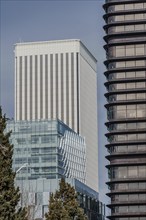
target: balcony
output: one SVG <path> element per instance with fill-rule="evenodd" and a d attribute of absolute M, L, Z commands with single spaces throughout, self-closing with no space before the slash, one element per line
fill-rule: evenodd
<path fill-rule="evenodd" d="M 146 182 L 146 177 L 136 177 L 138 178 L 132 177 L 134 178 L 126 177 L 127 176 L 120 178 L 112 178 L 107 182 L 105 183 L 108 185 L 115 183 L 127 183 L 142 182 Z"/>
<path fill-rule="evenodd" d="M 118 195 L 121 194 L 119 195 L 124 194 L 129 194 L 142 193 L 146 193 L 146 188 L 144 189 L 130 189 L 132 188 L 128 189 L 127 188 L 125 189 L 121 189 L 117 190 L 119 189 L 113 190 L 112 190 L 109 192 L 105 194 L 110 197 L 113 195 L 118 194 Z"/>
<path fill-rule="evenodd" d="M 146 217 L 146 210 L 145 212 L 141 213 L 143 212 L 125 212 L 119 213 L 121 212 L 113 213 L 112 214 L 111 216 L 107 216 L 108 219 L 114 220 L 115 218 L 122 217 Z"/>

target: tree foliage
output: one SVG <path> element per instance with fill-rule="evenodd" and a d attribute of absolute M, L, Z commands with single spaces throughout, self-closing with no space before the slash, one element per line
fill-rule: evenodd
<path fill-rule="evenodd" d="M 15 172 L 13 172 L 12 167 L 12 163 L 13 147 L 14 146 L 9 143 L 10 132 L 5 134 L 4 131 L 6 127 L 6 121 L 7 121 L 6 117 L 2 115 L 2 110 L 0 106 L 0 220 L 27 220 L 26 215 L 25 209 L 19 208 L 18 210 L 17 206 L 20 198 L 19 188 L 15 188 L 14 182 L 15 176 Z"/>
<path fill-rule="evenodd" d="M 79 207 L 79 205 L 77 201 L 77 196 L 74 187 L 73 187 L 68 183 L 66 183 L 64 179 L 61 179 L 59 186 L 59 190 L 57 190 L 53 195 L 53 192 L 50 196 L 49 203 L 49 210 L 47 214 L 46 215 L 46 220 L 87 220 L 87 216 L 84 213 L 83 209 Z"/>

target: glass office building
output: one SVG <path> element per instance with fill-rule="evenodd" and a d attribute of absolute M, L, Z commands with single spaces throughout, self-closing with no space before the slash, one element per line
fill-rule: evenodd
<path fill-rule="evenodd" d="M 111 200 L 110 204 L 107 206 L 111 208 L 111 213 L 108 217 L 109 219 L 118 220 L 146 220 L 146 0 L 106 0 L 104 6 L 105 13 L 104 17 L 106 24 L 104 27 L 106 34 L 104 38 L 106 43 L 105 48 L 107 55 L 107 59 L 105 63 L 107 70 L 105 74 L 107 80 L 105 84 L 107 91 L 105 95 L 107 99 L 106 109 L 107 109 L 107 120 L 106 124 L 108 131 L 106 135 L 108 140 L 107 148 L 109 153 L 107 157 L 109 164 L 107 167 L 109 172 L 109 182 L 107 183 L 109 187 L 109 191 L 108 195 Z"/>
<path fill-rule="evenodd" d="M 21 197 L 19 206 L 24 207 L 22 206 L 28 207 L 28 215 L 30 220 L 38 219 L 41 220 L 45 219 L 45 213 L 48 212 L 48 202 L 50 193 L 55 192 L 59 187 L 59 182 L 61 178 L 65 178 L 75 189 L 78 195 L 78 201 L 80 205 L 84 210 L 87 215 L 89 220 L 104 220 L 105 212 L 104 205 L 99 200 L 99 194 L 94 190 L 85 184 L 86 170 L 86 148 L 85 139 L 76 133 L 61 121 L 56 119 L 52 120 L 19 121 L 8 121 L 6 132 L 12 130 L 12 133 L 10 137 L 10 142 L 14 145 L 13 164 L 13 168 L 16 172 L 16 185 L 20 187 Z"/>
<path fill-rule="evenodd" d="M 85 139 L 77 134 L 65 124 L 59 120 L 38 120 L 34 121 L 10 121 L 7 126 L 8 131 L 12 130 L 10 140 L 14 146 L 13 167 L 17 174 L 16 176 L 16 180 L 29 180 L 41 178 L 52 179 L 57 179 L 63 177 L 75 178 L 84 183 L 85 183 L 86 166 L 85 165 L 86 150 Z"/>

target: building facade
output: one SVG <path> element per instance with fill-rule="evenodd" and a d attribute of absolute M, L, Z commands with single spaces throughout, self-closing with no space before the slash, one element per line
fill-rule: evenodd
<path fill-rule="evenodd" d="M 85 161 L 86 159 L 86 150 L 85 139 L 83 138 L 73 131 L 66 125 L 62 122 L 58 120 L 38 120 L 36 121 L 10 121 L 7 126 L 8 131 L 12 131 L 10 139 L 11 143 L 14 145 L 13 164 L 13 169 L 17 172 L 16 180 L 30 180 L 42 178 L 49 179 L 59 179 L 63 177 L 70 178 L 75 178 L 84 183 L 85 183 L 86 167 Z"/>
<path fill-rule="evenodd" d="M 50 194 L 50 193 L 54 193 L 58 188 L 59 190 L 59 183 L 60 179 L 49 179 L 39 178 L 41 179 L 31 180 L 17 180 L 17 185 L 23 193 L 21 195 L 21 199 L 19 204 L 22 208 L 24 206 L 29 208 L 29 219 L 32 220 L 38 219 L 41 220 L 45 220 L 45 215 L 48 211 L 48 201 Z M 81 208 L 83 208 L 89 220 L 105 220 L 105 206 L 99 201 L 99 197 L 98 193 L 83 183 L 75 179 L 71 178 L 66 178 L 65 181 L 75 188 L 77 195 L 77 199 Z"/>
<path fill-rule="evenodd" d="M 62 166 L 64 169 L 63 176 L 70 178 L 74 178 L 73 177 L 82 182 L 85 183 L 86 175 L 86 148 L 85 139 L 80 136 L 80 138 L 77 134 L 70 131 L 66 130 L 64 134 L 61 138 L 59 146 L 59 151 L 62 157 Z"/>
<path fill-rule="evenodd" d="M 8 121 L 6 133 L 11 130 L 10 142 L 14 145 L 13 162 L 13 168 L 16 173 L 16 185 L 20 188 L 21 198 L 18 206 L 28 208 L 28 216 L 30 220 L 38 219 L 41 220 L 45 219 L 45 213 L 48 212 L 48 204 L 50 193 L 55 192 L 59 187 L 59 182 L 61 178 L 65 178 L 76 190 L 79 204 L 87 215 L 89 220 L 105 220 L 105 207 L 99 200 L 98 192 L 92 189 L 85 184 L 86 166 L 85 159 L 86 161 L 86 148 L 85 139 L 80 136 L 62 122 L 54 119 L 55 120 L 16 121 Z"/>
<path fill-rule="evenodd" d="M 107 55 L 107 59 L 105 63 L 107 70 L 105 74 L 107 80 L 105 84 L 107 91 L 105 95 L 107 99 L 106 110 L 107 108 L 107 120 L 106 124 L 108 131 L 106 135 L 109 143 L 106 146 L 110 155 L 106 156 L 110 163 L 107 167 L 109 172 L 109 180 L 108 185 L 110 190 L 108 194 L 112 202 L 108 205 L 111 209 L 111 215 L 108 216 L 109 219 L 118 220 L 146 220 L 146 0 L 106 0 L 104 5 L 105 13 L 104 17 L 106 24 L 104 27 L 106 34 L 104 38 L 106 42 L 105 48 Z"/>
<path fill-rule="evenodd" d="M 86 47 L 82 44 L 80 40 L 62 40 L 58 41 L 39 42 L 27 43 L 19 43 L 15 45 L 15 120 L 19 121 L 24 120 L 34 120 L 58 118 L 79 134 L 86 138 L 86 150 L 87 154 L 86 161 L 87 166 L 86 173 L 86 184 L 96 190 L 98 190 L 98 161 L 97 132 L 97 94 L 96 71 L 96 60 Z"/>

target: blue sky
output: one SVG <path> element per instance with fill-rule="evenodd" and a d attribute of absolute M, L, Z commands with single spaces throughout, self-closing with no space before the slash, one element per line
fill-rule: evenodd
<path fill-rule="evenodd" d="M 21 0 L 17 1 L 13 0 L 1 0 L 1 16 L 0 35 L 1 59 L 0 71 L 1 75 L 0 94 L 0 99 L 3 110 L 9 118 L 12 118 L 14 114 L 14 52 L 13 54 L 14 44 L 21 41 L 22 42 L 64 39 L 81 39 L 82 41 L 98 60 L 97 74 L 98 80 L 98 119 L 99 141 L 99 176 L 100 196 L 103 201 L 108 200 L 104 195 L 106 190 L 105 181 L 107 172 L 104 166 L 106 162 L 104 157 L 105 157 L 106 150 L 104 146 L 106 141 L 104 135 L 106 131 L 104 124 L 106 117 L 106 112 L 104 108 L 105 101 L 104 94 L 105 90 L 104 86 L 105 78 L 103 73 L 105 69 L 103 62 L 105 59 L 105 53 L 103 47 L 104 43 L 103 39 L 104 33 L 103 28 L 104 22 L 102 17 L 104 12 L 102 6 L 105 0 L 73 0 L 75 1 L 68 0 L 64 1 L 62 0 L 58 1 L 28 0 Z"/>

